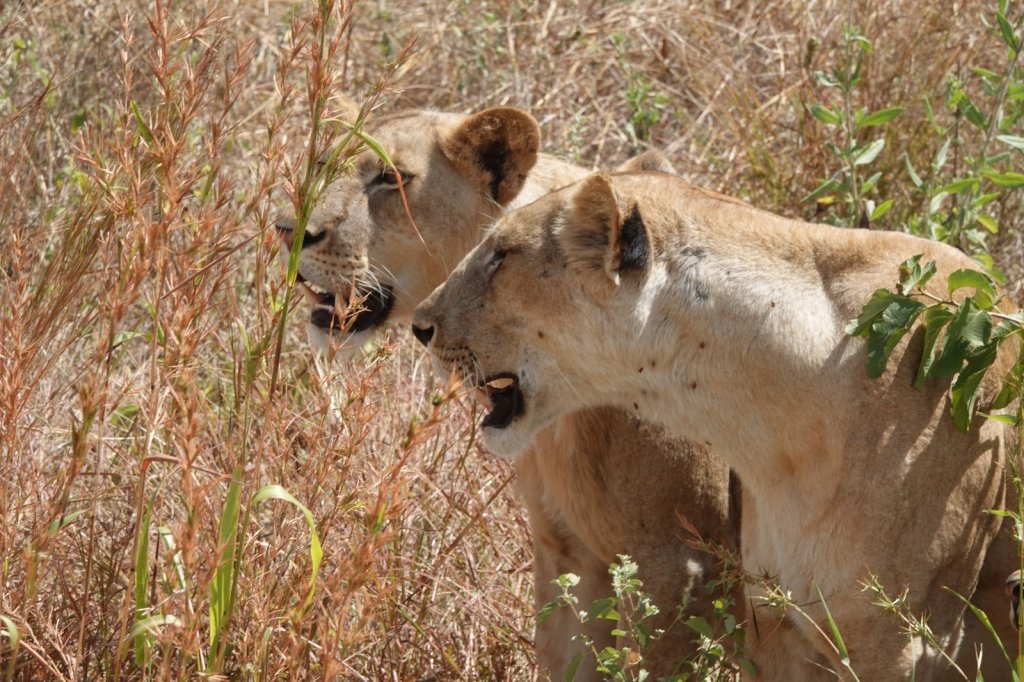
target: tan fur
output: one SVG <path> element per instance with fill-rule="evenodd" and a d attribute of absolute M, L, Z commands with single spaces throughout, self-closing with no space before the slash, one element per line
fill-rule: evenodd
<path fill-rule="evenodd" d="M 550 582 L 568 571 L 580 575 L 579 608 L 612 594 L 607 565 L 623 553 L 637 560 L 645 590 L 663 610 L 651 627 L 671 627 L 665 637 L 645 652 L 644 666 L 657 675 L 669 675 L 675 663 L 688 657 L 693 632 L 677 620 L 676 608 L 685 597 L 695 599 L 687 613 L 711 617 L 706 581 L 716 575 L 716 561 L 688 546 L 691 539 L 678 520 L 681 515 L 707 539 L 735 549 L 737 516 L 730 513 L 729 469 L 701 446 L 672 438 L 621 410 L 593 409 L 565 416 L 538 434 L 536 441 L 517 465 L 519 491 L 527 507 L 534 537 L 536 601 L 540 607 L 559 592 Z M 315 287 L 336 293 L 343 303 L 352 284 L 393 286 L 396 296 L 389 322 L 408 323 L 414 306 L 442 282 L 506 206 L 522 205 L 585 176 L 587 171 L 537 152 L 540 131 L 528 113 L 497 107 L 469 116 L 416 111 L 383 118 L 368 129 L 387 151 L 405 178 L 404 188 L 415 227 L 409 220 L 397 190 L 385 191 L 371 184 L 383 166 L 368 152 L 356 159 L 354 175 L 338 178 L 315 209 L 308 228 L 312 235 L 327 234 L 301 253 L 299 272 Z M 538 661 L 553 679 L 563 679 L 566 666 L 581 647 L 570 642 L 580 628 L 572 611 L 563 607 L 536 630 Z M 615 645 L 610 622 L 604 620 L 584 629 L 598 650 Z M 631 160 L 623 168 L 673 170 L 661 155 L 651 151 Z M 580 665 L 576 681 L 599 680 L 591 658 Z M 354 338 L 334 335 L 336 344 L 362 345 L 373 329 Z M 326 346 L 328 335 L 313 325 L 309 331 L 314 344 Z"/>
<path fill-rule="evenodd" d="M 663 173 L 594 176 L 509 214 L 418 309 L 413 322 L 445 369 L 458 368 L 474 384 L 494 375 L 517 376 L 523 409 L 509 425 L 483 427 L 484 442 L 494 453 L 516 458 L 541 429 L 571 410 L 609 403 L 664 424 L 674 433 L 708 445 L 737 471 L 744 484 L 742 555 L 747 571 L 774 576 L 804 614 L 767 610 L 759 590 L 751 588 L 753 655 L 763 679 L 785 681 L 848 677 L 831 642 L 820 591 L 849 649 L 852 665 L 862 680 L 938 679 L 950 674 L 943 656 L 917 637 L 908 637 L 862 586 L 874 574 L 892 598 L 906 590 L 906 611 L 927 619 L 941 649 L 955 654 L 964 630 L 964 606 L 946 588 L 967 596 L 975 592 L 984 557 L 1001 523 L 985 511 L 1002 505 L 1007 426 L 980 418 L 968 435 L 956 431 L 949 417 L 948 389 L 937 382 L 916 390 L 911 385 L 920 356 L 920 330 L 898 345 L 882 378 L 870 379 L 865 372 L 865 342 L 842 331 L 877 288 L 894 285 L 899 263 L 920 252 L 940 269 L 928 289 L 942 296 L 947 275 L 974 262 L 949 247 L 899 234 L 839 229 L 787 220 L 693 187 Z M 1011 359 L 1005 351 L 981 388 L 981 405 L 993 399 Z M 986 566 L 986 573 L 1004 581 L 1010 567 Z M 1008 562 L 1003 542 L 993 546 L 993 562 Z M 990 614 L 994 623 L 1006 622 L 1005 608 Z M 986 658 L 998 663 L 999 653 L 986 643 Z M 646 453 L 635 451 L 633 459 L 639 467 Z"/>

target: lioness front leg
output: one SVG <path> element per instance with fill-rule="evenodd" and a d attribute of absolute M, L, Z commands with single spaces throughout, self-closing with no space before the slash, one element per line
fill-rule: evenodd
<path fill-rule="evenodd" d="M 561 575 L 572 572 L 580 577 L 580 583 L 572 590 L 578 599 L 578 609 L 587 609 L 595 599 L 611 596 L 612 588 L 607 565 L 585 547 L 581 541 L 545 508 L 542 501 L 543 493 L 540 479 L 530 476 L 526 466 L 519 466 L 520 496 L 527 508 L 533 536 L 534 557 L 535 605 L 538 611 L 558 596 L 562 590 L 553 582 Z M 601 620 L 580 624 L 572 606 L 561 606 L 534 630 L 537 659 L 542 679 L 565 680 L 565 672 L 573 658 L 579 654 L 584 654 L 574 679 L 578 682 L 599 682 L 604 678 L 595 671 L 595 661 L 589 650 L 582 643 L 572 641 L 575 635 L 582 634 L 590 638 L 596 651 L 616 644 L 611 632 L 612 621 Z"/>

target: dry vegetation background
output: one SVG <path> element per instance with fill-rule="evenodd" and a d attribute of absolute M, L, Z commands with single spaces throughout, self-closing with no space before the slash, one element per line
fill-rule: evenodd
<path fill-rule="evenodd" d="M 973 93 L 981 89 L 969 67 L 1006 68 L 1006 50 L 981 18 L 993 16 L 996 2 L 873 1 L 433 0 L 330 3 L 322 71 L 315 70 L 317 3 L 70 1 L 0 5 L 0 617 L 0 673 L 19 679 L 181 679 L 218 672 L 234 679 L 521 680 L 534 678 L 530 538 L 508 466 L 485 455 L 475 443 L 470 408 L 457 402 L 430 403 L 434 388 L 422 357 L 399 332 L 364 366 L 333 369 L 312 358 L 304 342 L 304 305 L 286 297 L 271 220 L 295 202 L 310 145 L 311 100 L 325 88 L 384 110 L 418 106 L 465 112 L 500 103 L 525 107 L 541 121 L 547 150 L 595 167 L 612 165 L 650 144 L 664 150 L 685 178 L 787 215 L 821 220 L 830 209 L 798 201 L 838 167 L 825 145 L 829 133 L 803 106 L 833 98 L 811 74 L 839 60 L 843 25 L 856 25 L 875 45 L 854 98 L 869 109 L 902 105 L 906 112 L 883 130 L 888 145 L 872 166 L 884 173 L 875 193 L 895 203 L 880 227 L 895 228 L 922 203 L 906 177 L 903 152 L 926 167 L 942 140 L 926 116 L 928 99 L 941 126 L 955 123 L 945 104 L 947 74 L 959 74 Z M 1009 197 L 992 208 L 1002 230 L 988 241 L 1019 303 L 1022 277 L 1021 200 Z M 280 499 L 250 502 L 257 489 L 276 483 L 310 510 L 324 554 L 311 600 L 310 528 L 298 507 Z M 231 614 L 211 646 L 211 605 L 223 615 L 237 574 Z M 320 99 L 327 120 L 343 106 L 339 98 Z M 966 135 L 953 163 L 978 142 Z M 224 514 L 237 493 L 240 515 Z"/>

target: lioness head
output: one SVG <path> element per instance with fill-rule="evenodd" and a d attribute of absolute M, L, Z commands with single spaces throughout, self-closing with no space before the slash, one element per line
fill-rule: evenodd
<path fill-rule="evenodd" d="M 660 244 L 645 224 L 645 204 L 657 212 L 656 187 L 660 172 L 613 176 L 595 175 L 506 215 L 450 276 L 416 311 L 412 328 L 417 338 L 430 348 L 441 367 L 475 388 L 490 408 L 482 422 L 484 441 L 496 455 L 514 457 L 524 452 L 538 430 L 568 411 L 594 406 L 610 387 L 602 385 L 601 363 L 637 362 L 637 371 L 642 373 L 648 360 L 609 356 L 619 351 L 608 333 L 633 336 L 645 313 L 644 297 L 650 282 L 661 276 L 655 256 Z"/>
<path fill-rule="evenodd" d="M 528 113 L 513 108 L 497 107 L 468 116 L 422 111 L 407 112 L 379 119 L 366 130 L 388 153 L 395 166 L 388 167 L 368 149 L 355 158 L 354 171 L 336 180 L 320 198 L 308 220 L 297 272 L 314 302 L 309 328 L 311 343 L 323 349 L 331 337 L 352 336 L 350 347 L 359 347 L 380 325 L 398 318 L 408 320 L 416 304 L 444 279 L 454 266 L 479 240 L 479 230 L 490 223 L 520 192 L 537 159 L 540 135 L 538 124 Z M 283 220 L 276 225 L 286 245 L 291 245 L 293 223 Z"/>

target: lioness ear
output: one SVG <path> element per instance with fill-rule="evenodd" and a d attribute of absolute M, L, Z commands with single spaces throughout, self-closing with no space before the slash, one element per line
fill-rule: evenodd
<path fill-rule="evenodd" d="M 570 209 L 561 231 L 561 240 L 568 264 L 583 280 L 588 289 L 595 294 L 609 293 L 620 283 L 620 273 L 632 270 L 643 270 L 647 265 L 649 250 L 648 234 L 638 207 L 634 204 L 623 208 L 608 177 L 602 173 L 587 178 L 580 183 L 572 198 Z"/>
<path fill-rule="evenodd" d="M 458 171 L 485 190 L 498 204 L 505 206 L 517 196 L 523 187 L 526 177 L 536 162 L 540 141 L 540 129 L 534 118 L 526 112 L 512 107 L 496 107 L 487 109 L 469 117 L 442 138 L 442 150 Z"/>
<path fill-rule="evenodd" d="M 615 171 L 620 172 L 655 171 L 676 175 L 677 171 L 667 158 L 661 151 L 654 149 L 650 149 L 637 156 L 630 158 L 619 166 Z"/>

